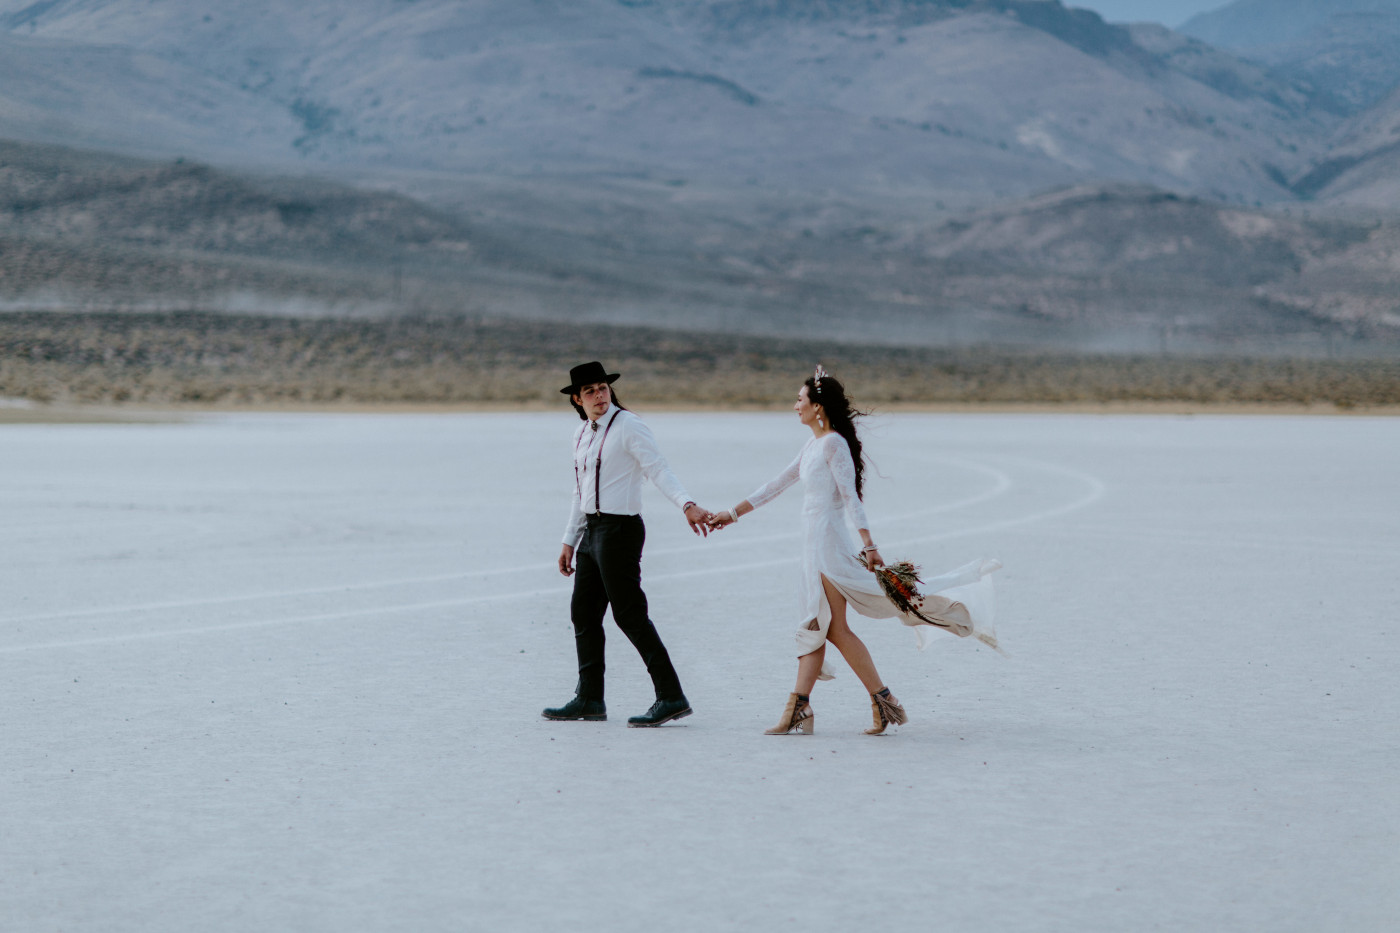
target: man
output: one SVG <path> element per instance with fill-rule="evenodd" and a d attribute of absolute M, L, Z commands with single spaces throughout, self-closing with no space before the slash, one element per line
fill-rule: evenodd
<path fill-rule="evenodd" d="M 571 608 L 580 676 L 575 697 L 562 707 L 543 710 L 543 717 L 553 720 L 606 721 L 604 694 L 604 615 L 610 604 L 615 622 L 639 652 L 653 681 L 656 701 L 646 713 L 629 718 L 630 727 L 654 727 L 692 714 L 668 654 L 648 614 L 647 599 L 640 586 L 640 559 L 645 537 L 640 496 L 643 475 L 682 510 L 694 533 L 704 535 L 711 515 L 690 499 L 658 450 L 654 435 L 641 419 L 617 403 L 610 388 L 620 375 L 608 373 L 599 361 L 572 367 L 569 386 L 562 389 L 584 422 L 574 437 L 575 489 L 558 564 L 561 574 L 575 577 Z"/>

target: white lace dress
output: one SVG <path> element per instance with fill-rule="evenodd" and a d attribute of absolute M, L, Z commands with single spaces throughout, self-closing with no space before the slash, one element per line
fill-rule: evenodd
<path fill-rule="evenodd" d="M 809 440 L 797 457 L 783 472 L 746 498 L 756 508 L 768 503 L 800 479 L 805 483 L 803 514 L 804 540 L 800 588 L 801 620 L 796 636 L 801 657 L 824 645 L 832 615 L 820 578 L 824 575 L 845 597 L 851 609 L 868 618 L 898 618 L 903 624 L 916 627 L 919 646 L 924 647 L 927 633 L 935 627 L 959 636 L 972 636 L 999 651 L 993 627 L 995 604 L 991 573 L 1002 565 L 994 559 L 979 559 L 935 578 L 924 577 L 920 589 L 924 596 L 921 612 L 936 621 L 933 626 L 914 615 L 902 613 L 884 594 L 876 578 L 859 559 L 860 543 L 852 536 L 846 517 L 858 528 L 870 528 L 863 506 L 856 492 L 854 463 L 847 443 L 839 434 L 833 432 Z M 829 659 L 825 662 L 819 679 L 832 679 L 833 673 Z"/>

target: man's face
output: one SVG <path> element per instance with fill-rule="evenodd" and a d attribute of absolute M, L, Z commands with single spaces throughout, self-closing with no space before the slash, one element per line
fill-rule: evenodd
<path fill-rule="evenodd" d="M 604 382 L 581 386 L 579 394 L 574 397 L 577 402 L 584 410 L 590 420 L 597 421 L 608 409 L 611 403 L 611 394 L 609 384 Z"/>

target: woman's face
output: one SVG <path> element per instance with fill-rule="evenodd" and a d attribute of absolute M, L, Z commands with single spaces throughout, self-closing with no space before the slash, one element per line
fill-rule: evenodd
<path fill-rule="evenodd" d="M 804 425 L 810 427 L 814 425 L 823 413 L 822 407 L 809 399 L 808 388 L 805 384 L 801 388 L 794 409 L 798 414 L 800 422 Z"/>

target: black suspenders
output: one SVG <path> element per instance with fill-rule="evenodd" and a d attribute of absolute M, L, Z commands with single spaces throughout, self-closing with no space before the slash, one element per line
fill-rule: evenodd
<path fill-rule="evenodd" d="M 603 449 L 609 432 L 621 409 L 616 409 L 606 426 L 598 447 L 595 465 L 595 512 L 590 514 L 601 515 L 601 462 Z M 582 501 L 582 495 L 581 482 L 578 469 L 577 456 L 575 456 L 576 492 Z M 576 445 L 576 454 L 579 447 L 586 432 L 581 432 L 579 441 Z"/>

